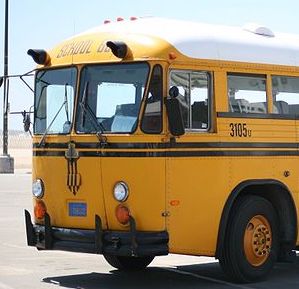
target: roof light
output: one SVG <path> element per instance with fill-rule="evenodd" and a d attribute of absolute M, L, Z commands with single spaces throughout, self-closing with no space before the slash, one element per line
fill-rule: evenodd
<path fill-rule="evenodd" d="M 175 53 L 174 52 L 170 52 L 169 55 L 169 59 L 171 60 L 175 60 L 177 57 Z"/>

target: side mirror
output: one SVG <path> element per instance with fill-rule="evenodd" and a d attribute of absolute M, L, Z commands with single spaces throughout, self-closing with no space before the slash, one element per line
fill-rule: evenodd
<path fill-rule="evenodd" d="M 169 93 L 170 97 L 165 100 L 166 109 L 168 117 L 169 126 L 171 134 L 175 136 L 180 136 L 184 134 L 185 132 L 184 124 L 183 122 L 180 104 L 178 99 L 176 98 L 179 94 L 178 87 L 174 86 L 170 88 Z"/>
<path fill-rule="evenodd" d="M 32 137 L 32 135 L 30 129 L 31 121 L 30 116 L 31 112 L 32 114 L 31 107 L 29 111 L 23 110 L 25 111 L 10 112 L 10 114 L 22 115 L 23 117 L 23 124 L 24 130 L 25 132 L 29 132 Z"/>
<path fill-rule="evenodd" d="M 30 117 L 30 113 L 29 113 L 25 111 L 22 113 L 23 117 L 23 121 L 24 131 L 26 132 L 30 131 L 31 120 Z"/>

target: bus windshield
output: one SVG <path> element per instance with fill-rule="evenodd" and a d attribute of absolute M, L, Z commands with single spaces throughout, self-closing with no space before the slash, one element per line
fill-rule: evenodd
<path fill-rule="evenodd" d="M 137 119 L 139 114 L 140 106 L 145 89 L 146 82 L 148 77 L 149 67 L 147 63 L 134 63 L 130 64 L 95 65 L 85 66 L 82 70 L 81 77 L 80 92 L 78 104 L 76 123 L 76 130 L 80 133 L 133 133 L 137 126 Z"/>
<path fill-rule="evenodd" d="M 48 70 L 41 70 L 37 72 L 35 84 L 35 95 L 34 134 L 66 134 L 70 132 L 72 119 L 74 98 L 75 93 L 77 69 L 73 67 L 71 68 Z"/>

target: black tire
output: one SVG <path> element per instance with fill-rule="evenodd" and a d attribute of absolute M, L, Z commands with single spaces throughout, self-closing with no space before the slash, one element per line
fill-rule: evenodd
<path fill-rule="evenodd" d="M 110 255 L 104 254 L 104 257 L 109 264 L 115 268 L 124 271 L 137 271 L 145 269 L 152 261 L 155 258 L 152 256 L 140 257 L 120 256 Z"/>
<path fill-rule="evenodd" d="M 278 221 L 276 212 L 271 203 L 267 200 L 258 196 L 246 196 L 238 200 L 232 211 L 225 236 L 223 249 L 219 257 L 220 265 L 229 278 L 236 282 L 244 283 L 248 283 L 264 279 L 271 270 L 278 256 L 279 244 Z M 264 227 L 263 222 L 266 224 Z"/>

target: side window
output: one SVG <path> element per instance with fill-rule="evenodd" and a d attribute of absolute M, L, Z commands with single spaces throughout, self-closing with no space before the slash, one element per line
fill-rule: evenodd
<path fill-rule="evenodd" d="M 229 109 L 230 112 L 243 113 L 267 113 L 267 108 L 266 85 L 266 76 L 264 75 L 233 74 L 228 74 L 228 87 Z"/>
<path fill-rule="evenodd" d="M 272 76 L 272 85 L 273 107 L 273 113 L 280 114 L 285 114 L 292 115 L 299 114 L 299 77 L 274 76 Z"/>
<path fill-rule="evenodd" d="M 178 87 L 179 91 L 179 96 L 177 97 L 180 103 L 182 112 L 183 120 L 186 129 L 209 130 L 209 112 L 210 108 L 209 91 L 209 75 L 207 72 L 187 71 L 172 71 L 170 77 L 170 87 L 174 86 Z"/>
<path fill-rule="evenodd" d="M 162 129 L 162 96 L 163 90 L 162 70 L 162 66 L 156 65 L 153 70 L 151 78 L 147 97 L 141 127 L 142 131 L 146 133 L 150 133 L 154 134 L 161 133 Z"/>

